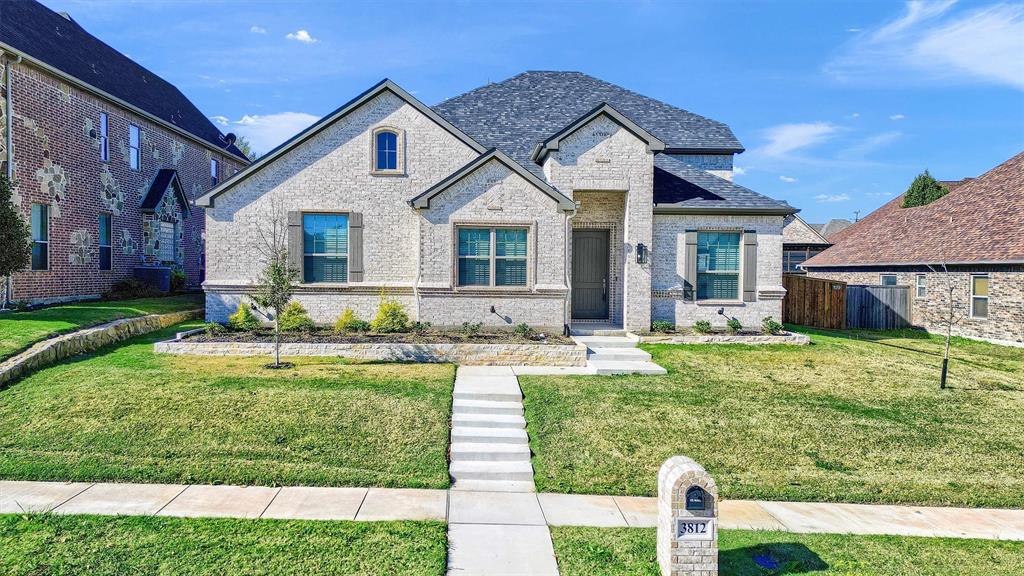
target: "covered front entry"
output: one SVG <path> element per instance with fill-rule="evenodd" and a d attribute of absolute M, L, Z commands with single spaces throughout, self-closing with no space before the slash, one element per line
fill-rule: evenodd
<path fill-rule="evenodd" d="M 609 320 L 609 229 L 578 229 L 573 231 L 572 254 L 572 319 L 577 320 Z"/>

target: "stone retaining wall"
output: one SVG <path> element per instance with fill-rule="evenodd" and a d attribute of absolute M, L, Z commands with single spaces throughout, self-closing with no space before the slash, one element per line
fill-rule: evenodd
<path fill-rule="evenodd" d="M 30 372 L 69 357 L 94 350 L 104 346 L 136 336 L 148 333 L 189 320 L 202 317 L 204 310 L 198 309 L 164 314 L 157 314 L 119 320 L 55 337 L 36 343 L 28 349 L 0 364 L 0 387 Z"/>
<path fill-rule="evenodd" d="M 362 360 L 401 361 L 433 363 L 452 363 L 462 365 L 586 366 L 586 347 L 582 345 L 507 344 L 464 344 L 460 343 L 414 344 L 388 343 L 281 343 L 281 356 L 310 356 L 339 357 Z M 273 354 L 273 343 L 209 342 L 190 342 L 186 340 L 176 339 L 155 343 L 155 352 L 188 355 L 235 356 L 268 356 Z"/>
<path fill-rule="evenodd" d="M 640 341 L 644 343 L 697 344 L 743 344 L 752 345 L 775 344 L 805 345 L 810 343 L 810 339 L 807 335 L 794 333 L 784 333 L 782 334 L 745 335 L 713 334 L 669 335 L 651 335 L 641 336 Z"/>

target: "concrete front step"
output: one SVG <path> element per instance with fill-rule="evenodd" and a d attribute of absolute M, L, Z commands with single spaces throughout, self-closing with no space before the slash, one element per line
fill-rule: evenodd
<path fill-rule="evenodd" d="M 511 428 L 496 428 L 453 426 L 451 433 L 451 440 L 453 444 L 458 442 L 477 443 L 494 443 L 528 445 L 528 436 L 525 429 Z"/>
<path fill-rule="evenodd" d="M 651 355 L 645 351 L 638 348 L 612 348 L 596 347 L 588 350 L 588 360 L 602 360 L 615 361 L 619 360 L 640 361 L 650 361 Z"/>
<path fill-rule="evenodd" d="M 521 401 L 503 401 L 487 400 L 455 399 L 453 402 L 453 414 L 480 414 L 503 415 L 517 415 L 521 416 L 523 413 L 523 407 Z"/>
<path fill-rule="evenodd" d="M 643 361 L 641 362 L 633 361 L 588 360 L 588 365 L 594 368 L 598 375 L 634 374 L 653 375 L 662 375 L 668 373 L 664 368 L 650 361 Z"/>
<path fill-rule="evenodd" d="M 522 394 L 515 377 L 509 377 L 507 382 L 505 378 L 497 379 L 476 379 L 463 381 L 456 380 L 453 393 L 454 399 L 481 400 L 508 401 L 517 402 L 522 400 Z"/>
<path fill-rule="evenodd" d="M 508 481 L 486 480 L 472 480 L 464 479 L 455 481 L 452 486 L 452 490 L 484 492 L 536 492 L 536 488 L 533 481 Z"/>
<path fill-rule="evenodd" d="M 638 342 L 632 338 L 626 337 L 590 336 L 580 336 L 572 338 L 578 343 L 586 345 L 589 348 L 635 348 Z"/>
<path fill-rule="evenodd" d="M 627 334 L 625 330 L 620 327 L 616 327 L 608 325 L 598 324 L 591 325 L 583 324 L 575 325 L 570 328 L 570 336 L 614 336 L 623 337 Z"/>
<path fill-rule="evenodd" d="M 452 462 L 463 461 L 521 461 L 530 462 L 531 454 L 528 445 L 516 444 L 488 443 L 456 442 L 451 444 L 450 455 Z"/>
<path fill-rule="evenodd" d="M 533 477 L 532 464 L 528 461 L 500 462 L 489 461 L 485 462 L 471 461 L 453 461 L 450 466 L 450 474 L 456 481 L 463 480 L 487 480 L 510 481 L 532 481 Z"/>
<path fill-rule="evenodd" d="M 459 426 L 477 427 L 492 428 L 518 428 L 522 429 L 526 428 L 526 422 L 524 417 L 520 415 L 504 415 L 482 414 L 454 414 L 452 417 L 452 426 Z"/>

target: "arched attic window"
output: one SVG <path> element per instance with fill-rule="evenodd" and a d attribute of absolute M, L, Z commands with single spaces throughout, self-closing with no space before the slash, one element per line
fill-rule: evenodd
<path fill-rule="evenodd" d="M 400 146 L 401 137 L 398 130 L 387 128 L 380 128 L 374 131 L 373 144 L 373 170 L 376 172 L 401 172 L 402 168 L 402 162 Z"/>

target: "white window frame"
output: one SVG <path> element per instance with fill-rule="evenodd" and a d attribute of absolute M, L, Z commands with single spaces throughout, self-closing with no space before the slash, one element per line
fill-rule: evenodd
<path fill-rule="evenodd" d="M 98 138 L 100 146 L 100 158 L 102 162 L 109 162 L 109 115 L 105 112 L 99 112 L 99 122 Z"/>
<path fill-rule="evenodd" d="M 879 284 L 883 286 L 894 286 L 898 285 L 898 276 L 895 274 L 879 274 Z M 884 280 L 887 277 L 893 277 L 893 284 L 886 284 Z"/>
<path fill-rule="evenodd" d="M 917 274 L 915 278 L 915 292 L 916 298 L 922 299 L 927 297 L 927 278 L 925 274 Z"/>
<path fill-rule="evenodd" d="M 533 284 L 533 254 L 534 226 L 529 223 L 485 223 L 459 222 L 453 228 L 453 242 L 452 246 L 453 262 L 453 285 L 458 290 L 493 290 L 516 291 L 530 290 Z M 489 253 L 486 258 L 489 262 L 489 281 L 488 285 L 472 284 L 461 284 L 459 280 L 459 261 L 463 258 L 459 254 L 459 233 L 460 229 L 489 229 Z M 517 258 L 501 257 L 496 255 L 496 232 L 500 229 L 525 229 L 527 250 L 525 258 L 526 274 L 525 284 L 507 285 L 496 285 L 496 264 L 498 260 L 507 259 L 521 259 Z M 483 255 L 470 258 L 484 260 Z"/>
<path fill-rule="evenodd" d="M 129 168 L 134 171 L 141 171 L 141 155 L 140 151 L 141 145 L 141 131 L 139 127 L 133 124 L 129 124 L 128 140 L 129 162 Z M 135 140 L 135 145 L 132 144 L 133 136 Z"/>
<path fill-rule="evenodd" d="M 988 312 L 991 301 L 990 297 L 991 287 L 991 276 L 988 274 L 972 274 L 970 277 L 970 292 L 971 296 L 970 303 L 970 318 L 980 320 L 987 320 L 989 316 Z M 989 295 L 980 296 L 975 294 L 975 278 L 985 278 L 988 282 L 988 287 Z M 974 303 L 976 299 L 984 299 L 986 302 L 986 316 L 979 316 L 975 315 Z"/>
<path fill-rule="evenodd" d="M 219 161 L 215 158 L 211 158 L 210 164 L 211 182 L 211 186 L 214 187 L 218 185 L 219 181 Z"/>

